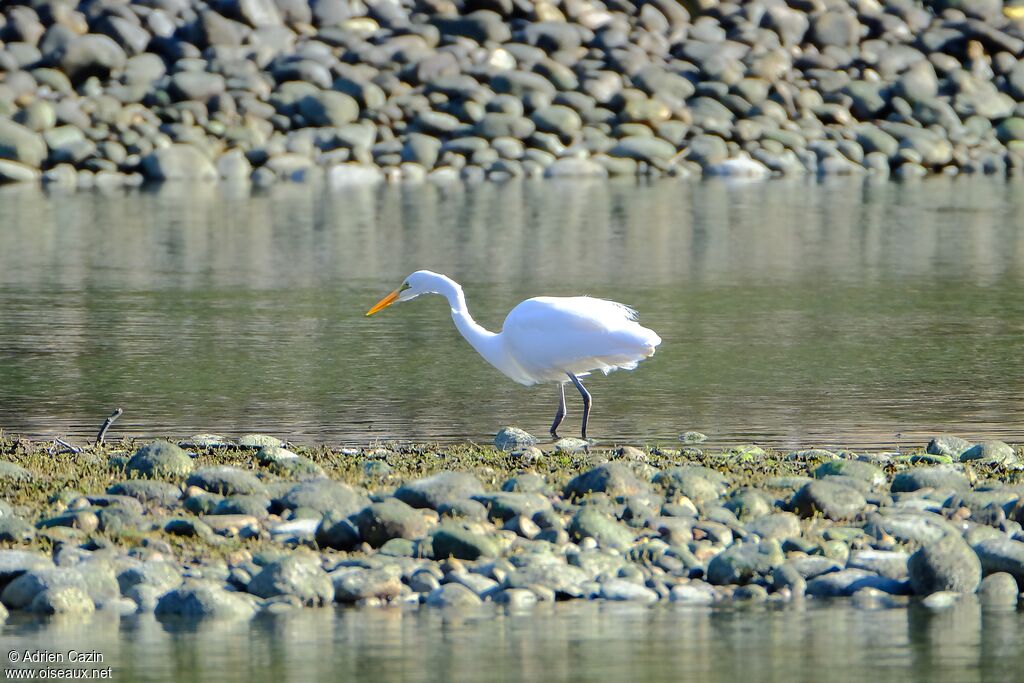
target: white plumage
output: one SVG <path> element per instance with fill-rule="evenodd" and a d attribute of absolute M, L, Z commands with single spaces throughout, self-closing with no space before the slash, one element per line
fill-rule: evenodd
<path fill-rule="evenodd" d="M 661 340 L 655 332 L 638 324 L 636 311 L 620 303 L 589 297 L 535 297 L 522 302 L 508 313 L 500 333 L 493 333 L 478 325 L 469 314 L 462 288 L 448 277 L 429 271 L 417 271 L 409 276 L 402 285 L 368 311 L 369 316 L 395 303 L 408 301 L 422 294 L 440 294 L 448 300 L 454 322 L 462 335 L 484 359 L 512 380 L 525 385 L 547 382 L 557 383 L 560 397 L 559 409 L 550 431 L 553 436 L 565 413 L 564 384 L 571 380 L 585 400 L 581 434 L 586 438 L 586 428 L 592 399 L 578 378 L 594 371 L 610 372 L 617 369 L 633 370 L 640 361 L 653 355 Z"/>
<path fill-rule="evenodd" d="M 637 311 L 615 302 L 583 296 L 577 297 L 539 297 L 526 300 L 515 307 L 505 319 L 501 334 L 509 353 L 523 371 L 519 376 L 508 375 L 516 381 L 526 385 L 552 381 L 561 382 L 568 381 L 567 373 L 583 376 L 597 370 L 607 373 L 617 369 L 634 369 L 640 361 L 652 355 L 661 340 L 656 333 L 636 322 Z"/>

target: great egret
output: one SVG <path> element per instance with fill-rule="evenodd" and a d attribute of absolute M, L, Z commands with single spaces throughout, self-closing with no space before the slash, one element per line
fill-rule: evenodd
<path fill-rule="evenodd" d="M 448 276 L 421 269 L 413 273 L 395 290 L 383 298 L 365 314 L 370 316 L 397 302 L 409 301 L 423 294 L 438 294 L 447 298 L 455 325 L 462 335 L 485 360 L 509 378 L 523 385 L 554 381 L 558 385 L 559 406 L 550 429 L 551 436 L 557 439 L 557 429 L 566 414 L 564 383 L 570 380 L 582 395 L 584 407 L 581 434 L 585 441 L 592 398 L 578 378 L 598 369 L 606 373 L 618 369 L 634 369 L 640 361 L 654 354 L 661 340 L 657 333 L 636 323 L 637 311 L 616 302 L 588 297 L 538 297 L 525 300 L 509 312 L 499 333 L 490 332 L 475 322 L 469 313 L 462 287 Z"/>

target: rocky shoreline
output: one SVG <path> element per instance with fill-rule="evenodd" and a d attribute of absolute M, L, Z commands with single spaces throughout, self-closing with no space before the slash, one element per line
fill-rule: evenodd
<path fill-rule="evenodd" d="M 165 180 L 250 182 L 254 185 L 322 180 L 333 186 L 357 182 L 576 177 L 891 173 L 903 179 L 934 173 L 1012 173 L 1024 167 L 1024 11 L 995 0 L 757 0 L 751 2 L 575 0 L 528 2 L 520 0 L 150 0 L 146 2 L 42 0 L 4 3 L 0 18 L 0 182 L 38 182 L 67 187 L 120 187 Z"/>
<path fill-rule="evenodd" d="M 289 447 L 271 436 L 249 435 L 236 442 L 207 434 L 181 441 L 87 447 L 4 438 L 0 446 L 0 619 L 10 611 L 78 617 L 99 610 L 120 614 L 155 612 L 160 618 L 238 618 L 334 604 L 469 607 L 489 603 L 518 607 L 566 599 L 707 605 L 848 597 L 862 606 L 896 606 L 916 601 L 938 610 L 976 592 L 985 605 L 1016 608 L 1024 575 L 1024 462 L 1020 451 L 999 441 L 973 444 L 951 436 L 938 436 L 923 450 L 900 453 L 857 453 L 817 449 L 777 452 L 750 445 L 714 452 L 699 449 L 702 434 L 688 433 L 673 447 L 601 449 L 570 438 L 539 448 L 526 432 L 506 427 L 490 445 L 344 449 Z"/>

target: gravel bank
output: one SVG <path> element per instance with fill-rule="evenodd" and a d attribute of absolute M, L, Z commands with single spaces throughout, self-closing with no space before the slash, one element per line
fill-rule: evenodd
<path fill-rule="evenodd" d="M 150 0 L 131 4 L 121 0 L 4 2 L 0 19 L 0 182 L 40 182 L 69 187 L 113 187 L 165 180 L 251 182 L 259 187 L 282 181 L 359 182 L 642 175 L 894 174 L 902 178 L 938 173 L 1010 173 L 1024 166 L 1024 27 L 1018 10 L 997 0 L 757 0 L 741 3 L 690 0 L 525 2 L 521 0 Z"/>
<path fill-rule="evenodd" d="M 0 441 L 0 612 L 22 610 L 45 615 L 90 613 L 97 609 L 185 618 L 247 618 L 267 612 L 340 604 L 464 607 L 490 602 L 520 607 L 552 600 L 597 600 L 708 605 L 730 601 L 781 601 L 850 597 L 864 605 L 899 605 L 918 598 L 934 610 L 948 607 L 961 595 L 978 593 L 983 603 L 1015 608 L 1024 574 L 1024 463 L 1018 450 L 998 442 L 975 444 L 944 435 L 914 453 L 850 453 L 811 449 L 784 453 L 748 446 L 713 453 L 700 451 L 691 432 L 679 448 L 582 449 L 571 439 L 539 450 L 524 431 L 505 431 L 498 440 L 505 449 L 475 446 L 349 449 L 289 448 L 272 438 L 253 434 L 238 442 L 205 435 L 174 444 L 162 441 L 67 452 L 24 440 Z"/>

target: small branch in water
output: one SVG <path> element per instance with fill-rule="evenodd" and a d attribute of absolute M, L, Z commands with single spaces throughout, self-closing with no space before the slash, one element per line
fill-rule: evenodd
<path fill-rule="evenodd" d="M 123 414 L 123 410 L 120 408 L 116 408 L 111 415 L 107 417 L 101 427 L 96 439 L 96 445 L 103 445 L 105 440 L 106 433 L 115 421 Z"/>

